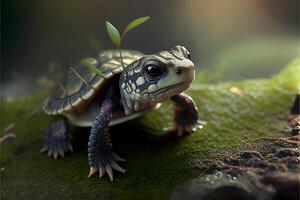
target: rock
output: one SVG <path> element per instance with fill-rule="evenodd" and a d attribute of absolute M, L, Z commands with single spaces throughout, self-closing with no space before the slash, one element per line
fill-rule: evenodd
<path fill-rule="evenodd" d="M 278 173 L 273 172 L 275 173 L 271 173 L 264 176 L 263 181 L 265 184 L 269 184 L 273 186 L 276 191 L 276 193 L 274 197 L 274 199 L 296 200 L 300 198 L 299 194 L 300 182 L 299 176 L 297 176 L 294 174 L 284 172 Z"/>
<path fill-rule="evenodd" d="M 207 200 L 271 200 L 275 194 L 274 190 L 266 188 L 263 189 L 255 186 L 259 184 L 254 184 L 250 181 L 258 182 L 255 178 L 250 180 L 248 177 L 244 176 L 237 177 L 226 174 L 221 172 L 218 172 L 213 175 L 208 175 L 197 178 L 187 182 L 175 188 L 171 196 L 171 200 L 202 200 L 200 199 Z"/>

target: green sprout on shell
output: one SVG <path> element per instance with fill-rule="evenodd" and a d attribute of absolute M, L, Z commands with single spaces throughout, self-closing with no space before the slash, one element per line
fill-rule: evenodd
<path fill-rule="evenodd" d="M 118 49 L 122 66 L 124 68 L 125 68 L 123 60 L 121 46 L 122 46 L 122 42 L 126 34 L 131 30 L 139 26 L 151 18 L 149 16 L 145 16 L 136 19 L 129 23 L 121 34 L 120 33 L 116 27 L 108 21 L 106 21 L 106 26 L 107 32 L 109 36 L 112 41 L 116 46 Z M 81 64 L 83 64 L 89 71 L 94 73 L 99 76 L 104 77 L 104 76 L 101 72 L 96 66 L 93 58 L 86 58 L 81 60 Z M 73 68 L 71 66 L 71 71 L 82 81 L 87 85 L 88 84 L 86 80 Z"/>
<path fill-rule="evenodd" d="M 120 36 L 120 33 L 116 27 L 108 21 L 106 21 L 106 26 L 107 32 L 109 36 L 112 41 L 116 46 L 118 48 L 122 66 L 123 68 L 125 67 L 123 61 L 121 46 L 122 46 L 122 42 L 126 34 L 131 30 L 146 22 L 146 21 L 150 19 L 149 15 L 144 17 L 141 17 L 136 19 L 129 23 Z"/>

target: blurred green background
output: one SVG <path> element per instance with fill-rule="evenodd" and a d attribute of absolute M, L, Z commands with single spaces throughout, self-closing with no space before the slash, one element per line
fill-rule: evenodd
<path fill-rule="evenodd" d="M 293 0 L 284 1 L 278 0 L 226 0 L 221 1 L 213 0 L 170 0 L 166 1 L 150 0 L 87 0 L 83 1 L 75 0 L 1 0 L 1 69 L 2 95 L 9 96 L 22 96 L 45 86 L 38 81 L 42 75 L 49 72 L 49 66 L 55 66 L 55 76 L 59 78 L 65 69 L 77 63 L 80 59 L 103 49 L 115 48 L 107 35 L 104 22 L 108 20 L 122 30 L 133 18 L 147 15 L 151 16 L 151 20 L 129 34 L 125 39 L 124 48 L 138 50 L 148 54 L 162 50 L 169 49 L 177 44 L 185 45 L 189 49 L 204 82 L 212 82 L 267 77 L 277 72 L 291 60 L 299 55 L 299 0 Z"/>

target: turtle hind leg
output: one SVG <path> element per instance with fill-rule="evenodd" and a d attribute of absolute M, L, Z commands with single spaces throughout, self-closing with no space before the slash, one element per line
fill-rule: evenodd
<path fill-rule="evenodd" d="M 65 152 L 69 151 L 73 151 L 73 148 L 70 142 L 70 141 L 68 133 L 68 128 L 66 123 L 65 120 L 60 120 L 56 122 L 49 125 L 45 132 L 45 136 L 44 145 L 42 149 L 40 151 L 41 153 L 47 151 L 47 156 L 53 156 L 56 160 L 59 156 L 64 157 Z"/>

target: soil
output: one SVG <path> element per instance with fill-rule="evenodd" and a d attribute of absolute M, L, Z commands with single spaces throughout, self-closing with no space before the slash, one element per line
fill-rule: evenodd
<path fill-rule="evenodd" d="M 203 161 L 196 160 L 191 164 L 193 168 L 202 173 L 209 174 L 190 181 L 176 188 L 173 192 L 172 199 L 205 199 L 209 200 L 218 199 L 273 200 L 285 199 L 286 200 L 298 200 L 299 196 L 300 180 L 299 176 L 300 170 L 300 135 L 286 138 L 262 138 L 248 142 L 236 152 L 216 152 L 211 160 Z"/>

